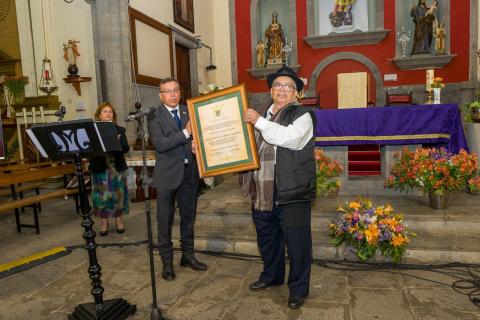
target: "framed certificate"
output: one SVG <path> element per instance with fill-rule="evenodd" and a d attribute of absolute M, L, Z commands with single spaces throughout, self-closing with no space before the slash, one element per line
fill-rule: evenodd
<path fill-rule="evenodd" d="M 187 100 L 187 104 L 191 121 L 193 138 L 196 144 L 196 155 L 200 177 L 210 177 L 228 173 L 239 172 L 259 168 L 259 161 L 255 141 L 254 130 L 251 124 L 243 122 L 243 115 L 248 106 L 245 88 L 243 84 Z"/>

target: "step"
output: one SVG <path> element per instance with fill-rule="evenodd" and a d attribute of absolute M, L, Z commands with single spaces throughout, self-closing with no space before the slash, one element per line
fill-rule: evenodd
<path fill-rule="evenodd" d="M 350 145 L 348 146 L 348 150 L 349 152 L 354 151 L 378 151 L 380 150 L 380 146 L 378 145 L 367 145 L 363 144 L 361 145 Z"/>
<path fill-rule="evenodd" d="M 381 171 L 377 170 L 371 171 L 360 171 L 356 170 L 352 171 L 349 170 L 348 174 L 350 175 L 348 176 L 379 176 L 381 175 Z"/>
<path fill-rule="evenodd" d="M 460 235 L 453 237 L 446 238 L 440 235 L 428 233 L 423 233 L 412 239 L 408 247 L 404 261 L 408 261 L 413 259 L 428 263 L 446 263 L 453 262 L 478 263 L 480 256 L 480 235 L 474 235 L 470 236 Z M 195 249 L 238 254 L 258 255 L 255 230 L 253 225 L 244 227 L 226 227 L 222 228 L 208 227 L 196 227 L 195 234 Z M 353 256 L 349 249 L 344 245 L 336 247 L 332 244 L 327 232 L 320 230 L 312 229 L 313 251 L 314 258 L 321 259 L 351 259 Z M 179 246 L 179 228 L 172 228 L 172 236 L 175 248 Z"/>
<path fill-rule="evenodd" d="M 354 152 L 348 152 L 348 161 L 380 161 L 381 155 L 379 151 L 358 151 Z"/>

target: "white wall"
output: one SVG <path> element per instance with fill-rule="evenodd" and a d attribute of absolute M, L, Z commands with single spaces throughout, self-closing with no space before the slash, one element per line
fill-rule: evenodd
<path fill-rule="evenodd" d="M 44 93 L 37 89 L 40 81 L 42 62 L 45 55 L 45 41 L 47 49 L 47 54 L 51 61 L 58 88 L 53 94 L 58 95 L 61 102 L 67 109 L 66 119 L 72 119 L 76 118 L 75 106 L 76 102 L 85 102 L 88 117 L 92 118 L 97 106 L 96 77 L 91 12 L 90 5 L 83 1 L 74 1 L 69 4 L 63 1 L 53 0 L 40 0 L 30 1 L 31 9 L 33 37 L 30 28 L 28 0 L 16 0 L 23 73 L 32 80 L 26 89 L 26 96 L 44 95 Z M 77 65 L 79 69 L 79 75 L 92 78 L 92 82 L 85 82 L 81 84 L 81 96 L 78 96 L 72 85 L 65 83 L 63 79 L 68 75 L 68 64 L 63 58 L 63 46 L 70 38 L 81 42 L 78 45 L 80 55 L 77 59 Z M 42 16 L 42 5 L 44 14 L 45 32 L 45 40 L 43 31 Z"/>
<path fill-rule="evenodd" d="M 173 1 L 169 0 L 130 0 L 131 7 L 158 21 L 167 26 L 172 25 L 186 33 L 192 36 L 200 35 L 203 42 L 211 47 L 213 51 L 213 64 L 217 66 L 217 69 L 212 71 L 206 71 L 206 67 L 210 64 L 209 57 L 209 50 L 206 48 L 197 49 L 198 75 L 198 84 L 199 92 L 203 92 L 209 83 L 214 83 L 218 85 L 227 86 L 231 86 L 231 63 L 229 27 L 229 21 L 228 0 L 194 0 L 194 14 L 195 34 L 179 25 L 174 23 L 173 12 Z"/>

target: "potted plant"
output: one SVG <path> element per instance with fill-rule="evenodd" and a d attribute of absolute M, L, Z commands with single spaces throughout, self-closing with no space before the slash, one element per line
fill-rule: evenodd
<path fill-rule="evenodd" d="M 317 196 L 333 196 L 338 195 L 338 192 L 341 185 L 340 181 L 334 178 L 339 176 L 343 171 L 343 167 L 339 162 L 328 157 L 324 153 L 322 149 L 316 148 L 314 153 L 317 168 L 316 173 L 316 184 Z"/>
<path fill-rule="evenodd" d="M 22 104 L 24 97 L 25 86 L 29 83 L 28 77 L 24 76 L 4 76 L 2 82 L 3 85 L 7 90 L 10 101 L 10 104 L 17 105 Z"/>
<path fill-rule="evenodd" d="M 480 122 L 480 103 L 479 99 L 478 99 L 470 103 L 464 104 L 463 103 L 462 108 L 463 120 L 467 122 Z"/>
<path fill-rule="evenodd" d="M 409 231 L 403 221 L 403 215 L 399 214 L 394 214 L 394 210 L 392 206 L 388 204 L 376 207 L 373 206 L 371 200 L 364 198 L 359 198 L 354 201 L 348 201 L 337 209 L 338 217 L 328 224 L 329 234 L 332 239 L 332 243 L 337 246 L 345 242 L 348 245 L 352 247 L 354 252 L 360 261 L 365 262 L 374 256 L 379 249 L 382 256 L 389 257 L 396 262 L 400 261 L 405 252 L 411 237 L 416 236 L 415 234 Z"/>
<path fill-rule="evenodd" d="M 478 160 L 476 153 L 470 154 L 463 150 L 458 154 L 452 154 L 443 148 L 436 149 L 436 148 L 427 149 L 419 148 L 413 152 L 405 148 L 401 154 L 394 155 L 397 161 L 394 165 L 392 171 L 385 184 L 388 187 L 401 190 L 417 187 L 422 188 L 424 192 L 428 194 L 431 207 L 435 209 L 445 209 L 447 205 L 447 191 L 457 190 L 465 187 L 467 180 L 471 178 L 478 170 Z"/>

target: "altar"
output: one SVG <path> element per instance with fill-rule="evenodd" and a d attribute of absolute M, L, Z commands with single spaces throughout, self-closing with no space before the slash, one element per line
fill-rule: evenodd
<path fill-rule="evenodd" d="M 316 146 L 339 146 L 364 144 L 397 145 L 427 144 L 439 147 L 444 147 L 453 153 L 457 153 L 462 149 L 468 151 L 467 144 L 461 120 L 461 115 L 457 104 L 440 104 L 436 105 L 412 105 L 389 107 L 342 109 L 316 110 Z"/>
<path fill-rule="evenodd" d="M 413 150 L 424 145 L 439 147 L 444 147 L 452 153 L 457 153 L 462 149 L 469 151 L 464 132 L 458 105 L 454 104 L 441 104 L 437 105 L 411 105 L 388 107 L 316 110 L 316 146 L 322 148 L 328 156 L 340 162 L 345 169 L 341 178 L 343 182 L 350 181 L 348 174 L 348 145 L 373 144 L 380 145 L 381 161 L 381 171 L 380 182 L 389 174 L 394 162 L 394 154 L 406 147 Z M 382 183 L 373 189 L 376 194 L 382 191 Z"/>

